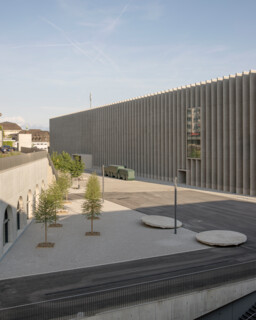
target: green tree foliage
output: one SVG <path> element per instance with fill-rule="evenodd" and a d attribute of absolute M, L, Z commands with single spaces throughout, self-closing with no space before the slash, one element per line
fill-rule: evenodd
<path fill-rule="evenodd" d="M 45 235 L 45 243 L 47 243 L 47 228 L 48 224 L 53 222 L 55 219 L 55 204 L 52 197 L 50 195 L 48 190 L 46 191 L 43 190 L 40 194 L 39 199 L 39 201 L 37 207 L 35 211 L 35 216 L 36 222 L 43 223 L 44 223 Z"/>
<path fill-rule="evenodd" d="M 85 166 L 83 162 L 81 161 L 80 161 L 79 157 L 75 156 L 74 155 L 74 159 L 72 163 L 70 173 L 72 178 L 76 178 L 80 176 L 81 176 L 81 175 L 84 171 Z"/>
<path fill-rule="evenodd" d="M 0 130 L 2 131 L 2 137 L 5 138 L 5 133 L 2 126 L 0 126 Z"/>
<path fill-rule="evenodd" d="M 61 171 L 62 172 L 69 172 L 71 171 L 72 163 L 73 161 L 71 157 L 68 153 L 63 151 L 62 153 L 58 154 L 57 152 L 53 152 L 51 156 L 51 158 L 56 169 Z"/>
<path fill-rule="evenodd" d="M 5 145 L 9 145 L 7 146 L 13 147 L 13 141 L 4 141 L 3 144 Z"/>
<path fill-rule="evenodd" d="M 48 190 L 49 194 L 49 198 L 50 197 L 54 204 L 55 210 L 55 224 L 56 224 L 58 216 L 57 215 L 57 209 L 59 209 L 63 208 L 63 198 L 64 194 L 63 191 L 57 181 L 52 184 L 51 185 Z"/>
<path fill-rule="evenodd" d="M 97 176 L 96 173 L 93 173 L 88 180 L 86 187 L 85 196 L 85 200 L 82 206 L 82 210 L 85 215 L 89 218 L 91 219 L 91 234 L 93 234 L 93 219 L 99 215 L 102 207 L 101 199 L 101 195 L 100 184 Z"/>
<path fill-rule="evenodd" d="M 51 158 L 56 169 L 62 172 L 66 173 L 70 173 L 70 174 L 72 178 L 76 178 L 80 176 L 83 172 L 85 167 L 84 163 L 80 160 L 78 156 L 74 156 L 73 160 L 70 155 L 66 152 L 63 151 L 62 153 L 58 154 L 57 152 L 53 152 L 51 156 Z"/>
<path fill-rule="evenodd" d="M 67 173 L 61 173 L 58 178 L 57 181 L 57 183 L 63 195 L 63 198 L 65 195 L 67 201 L 68 197 L 68 190 L 71 186 L 71 179 L 69 174 Z"/>

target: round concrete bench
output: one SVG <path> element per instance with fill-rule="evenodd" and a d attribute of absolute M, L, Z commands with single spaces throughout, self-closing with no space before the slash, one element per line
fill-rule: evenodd
<path fill-rule="evenodd" d="M 200 243 L 206 244 L 212 246 L 236 246 L 241 244 L 247 241 L 247 237 L 244 234 L 237 232 L 225 230 L 210 230 L 212 231 L 207 231 L 198 233 L 196 236 L 197 241 L 202 242 Z"/>
<path fill-rule="evenodd" d="M 175 220 L 172 218 L 156 215 L 150 215 L 152 216 L 146 215 L 141 218 L 141 220 L 142 222 L 147 225 L 152 227 L 159 228 L 168 229 L 172 229 L 174 228 Z M 178 219 L 177 221 L 177 227 L 181 227 L 182 225 L 182 224 Z"/>

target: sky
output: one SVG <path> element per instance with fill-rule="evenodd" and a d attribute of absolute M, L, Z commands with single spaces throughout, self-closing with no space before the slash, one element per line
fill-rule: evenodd
<path fill-rule="evenodd" d="M 127 99 L 236 73 L 256 69 L 256 21 L 255 17 L 256 7 L 255 0 L 142 0 L 0 0 L 0 111 L 2 115 L 0 121 L 14 121 L 23 127 L 49 129 L 49 118 L 87 109 L 90 105 L 89 97 L 92 92 L 92 107 L 100 106 Z"/>

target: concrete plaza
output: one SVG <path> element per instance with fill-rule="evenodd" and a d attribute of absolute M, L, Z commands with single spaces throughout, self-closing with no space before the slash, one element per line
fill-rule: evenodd
<path fill-rule="evenodd" d="M 142 224 L 141 219 L 143 214 L 120 205 L 105 200 L 102 212 L 100 219 L 94 221 L 94 230 L 100 232 L 101 236 L 85 236 L 85 232 L 90 231 L 90 220 L 87 220 L 85 216 L 81 214 L 81 206 L 83 199 L 77 197 L 66 206 L 68 210 L 68 214 L 60 216 L 59 222 L 63 224 L 63 228 L 48 228 L 48 241 L 56 243 L 54 248 L 35 248 L 38 243 L 44 241 L 44 230 L 42 225 L 38 224 L 33 221 L 28 228 L 0 263 L 0 279 L 12 278 L 22 276 L 53 272 L 65 270 L 95 266 L 160 256 L 173 254 L 190 251 L 206 249 L 209 247 L 197 243 L 194 232 L 183 228 L 178 228 L 178 233 L 176 236 L 173 230 L 165 230 L 148 227 Z M 81 194 L 84 189 L 70 189 L 73 196 Z M 147 183 L 137 182 L 146 186 L 144 187 L 150 187 Z M 112 183 L 109 178 L 108 182 Z"/>
<path fill-rule="evenodd" d="M 40 274 L 73 269 L 112 264 L 117 262 L 134 261 L 147 258 L 173 255 L 178 254 L 206 249 L 204 256 L 212 250 L 222 255 L 218 258 L 220 262 L 229 254 L 238 257 L 240 261 L 255 258 L 255 198 L 251 198 L 228 194 L 223 194 L 183 188 L 178 189 L 178 219 L 182 221 L 183 227 L 178 229 L 177 236 L 172 229 L 157 229 L 148 227 L 142 224 L 141 218 L 144 214 L 151 215 L 160 215 L 173 217 L 173 187 L 167 184 L 151 183 L 143 181 L 127 181 L 105 178 L 105 201 L 100 219 L 94 221 L 94 230 L 100 232 L 101 236 L 85 236 L 85 232 L 90 231 L 90 222 L 81 213 L 81 207 L 86 180 L 89 175 L 84 173 L 79 189 L 71 188 L 69 196 L 71 200 L 67 207 L 69 213 L 60 217 L 63 228 L 50 228 L 48 234 L 48 240 L 55 243 L 54 248 L 36 248 L 36 245 L 44 240 L 44 231 L 41 224 L 32 223 L 0 262 L 0 279 L 13 278 L 28 275 Z M 225 252 L 201 244 L 196 241 L 195 233 L 214 229 L 231 230 L 244 233 L 248 238 L 247 243 L 239 248 L 226 248 Z M 201 255 L 199 261 L 203 261 Z"/>

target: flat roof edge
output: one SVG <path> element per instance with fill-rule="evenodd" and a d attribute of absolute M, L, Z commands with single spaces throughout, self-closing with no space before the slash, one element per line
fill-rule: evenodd
<path fill-rule="evenodd" d="M 248 71 L 244 71 L 241 73 L 237 73 L 234 75 L 225 76 L 221 77 L 214 78 L 210 80 L 207 80 L 187 85 L 184 85 L 170 89 L 164 90 L 165 91 L 160 91 L 153 93 L 143 95 L 145 96 L 140 96 L 128 99 L 118 101 L 107 104 L 85 109 L 71 113 L 65 114 L 58 116 L 50 118 L 49 120 L 51 120 L 63 117 L 81 113 L 83 112 L 92 110 L 105 107 L 116 105 L 122 103 L 138 100 L 143 98 L 147 98 L 147 97 L 160 95 L 165 93 L 169 93 L 175 91 L 184 90 L 184 89 L 202 85 L 209 83 L 220 81 L 223 81 L 237 76 L 248 75 L 253 74 L 251 73 L 256 73 L 256 70 L 252 69 Z"/>

